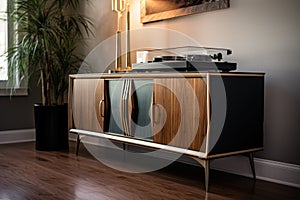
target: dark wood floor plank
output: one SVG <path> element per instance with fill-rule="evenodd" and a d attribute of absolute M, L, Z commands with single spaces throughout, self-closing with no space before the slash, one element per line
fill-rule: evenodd
<path fill-rule="evenodd" d="M 229 174 L 212 170 L 211 175 L 210 193 L 206 193 L 204 189 L 204 176 L 202 168 L 179 163 L 175 163 L 159 171 L 140 174 L 135 174 L 123 172 L 107 167 L 95 159 L 81 146 L 79 157 L 74 154 L 74 143 L 70 143 L 70 152 L 52 152 L 36 151 L 34 147 L 34 143 L 23 143 L 19 144 L 0 145 L 0 199 L 31 199 L 36 200 L 43 199 L 77 199 L 128 200 L 179 199 L 183 200 L 204 199 L 214 200 L 245 199 L 257 200 L 274 199 L 297 200 L 300 196 L 300 189 L 258 180 L 256 182 L 249 178 Z"/>

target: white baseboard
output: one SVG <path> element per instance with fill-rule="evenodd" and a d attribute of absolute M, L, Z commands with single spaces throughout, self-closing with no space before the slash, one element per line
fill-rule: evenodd
<path fill-rule="evenodd" d="M 292 164 L 263 159 L 258 158 L 254 158 L 255 169 L 256 173 L 256 178 L 261 180 L 265 180 L 271 182 L 282 184 L 294 187 L 300 188 L 300 166 Z M 211 164 L 211 168 L 214 169 L 230 173 L 244 176 L 248 177 L 252 177 L 252 174 L 248 157 L 242 156 L 233 156 L 231 157 L 223 158 L 214 160 Z"/>
<path fill-rule="evenodd" d="M 300 188 L 300 166 L 287 163 L 280 162 L 258 158 L 254 158 L 254 161 L 257 179 L 264 180 L 271 182 L 282 184 L 294 187 Z M 222 158 L 211 161 L 211 168 L 229 173 L 235 174 L 248 177 L 252 177 L 252 174 L 250 166 L 248 157 L 242 156 L 234 156 L 230 157 Z M 35 129 L 23 129 L 25 130 L 20 130 L 0 131 L 0 144 L 4 144 L 13 143 L 35 141 Z M 196 162 L 189 159 L 182 159 L 183 162 L 190 164 L 195 164 Z M 69 139 L 72 141 L 76 141 L 76 136 L 71 133 Z M 101 146 L 106 146 L 105 144 L 101 144 Z"/>
<path fill-rule="evenodd" d="M 0 144 L 18 143 L 23 142 L 28 142 L 35 141 L 35 129 L 22 129 L 20 130 L 14 130 L 0 131 Z"/>

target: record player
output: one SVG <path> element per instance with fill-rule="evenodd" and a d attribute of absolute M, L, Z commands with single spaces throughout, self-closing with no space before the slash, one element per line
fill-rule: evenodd
<path fill-rule="evenodd" d="M 132 71 L 170 71 L 174 70 L 179 71 L 215 71 L 228 72 L 237 69 L 237 63 L 233 62 L 224 61 L 224 58 L 233 53 L 230 49 L 218 48 L 203 47 L 191 46 L 185 46 L 183 47 L 145 50 L 137 52 L 137 63 L 132 65 Z"/>

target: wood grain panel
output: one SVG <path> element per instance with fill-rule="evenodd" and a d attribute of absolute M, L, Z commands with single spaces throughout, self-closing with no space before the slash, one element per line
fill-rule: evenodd
<path fill-rule="evenodd" d="M 198 78 L 191 78 L 185 79 L 180 78 L 176 79 L 154 79 L 154 94 L 153 98 L 154 106 L 153 130 L 157 132 L 154 136 L 154 142 L 185 148 L 196 150 L 200 150 L 206 134 L 207 125 L 206 108 L 206 85 L 204 79 Z"/>
<path fill-rule="evenodd" d="M 102 116 L 101 118 L 101 113 L 105 111 L 100 109 L 105 109 L 100 105 L 100 101 L 104 99 L 104 80 L 98 79 L 74 79 L 73 92 L 73 116 L 75 128 L 80 129 L 94 131 L 98 131 L 103 132 L 103 126 L 104 120 Z"/>
<path fill-rule="evenodd" d="M 190 149 L 200 150 L 200 147 L 204 152 L 205 148 L 205 145 L 204 140 L 206 136 L 207 132 L 207 87 L 204 79 L 196 78 L 198 79 L 193 78 L 195 79 L 187 79 L 193 89 L 194 89 L 196 97 L 198 101 L 199 111 L 198 115 L 193 117 L 198 118 L 199 116 L 198 123 L 198 128 L 197 133 L 194 139 L 194 141 L 191 145 Z M 193 106 L 195 106 L 195 100 Z M 191 122 L 195 122 L 197 120 L 195 120 Z M 194 127 L 197 125 L 191 125 Z"/>
<path fill-rule="evenodd" d="M 153 130 L 155 135 L 153 137 L 154 142 L 165 144 L 169 144 L 176 135 L 178 131 L 178 125 L 180 124 L 179 117 L 175 117 L 172 115 L 180 115 L 180 110 L 176 110 L 177 113 L 174 112 L 174 107 L 180 106 L 178 101 L 172 90 L 174 82 L 173 79 L 154 79 L 153 94 Z M 174 117 L 178 121 L 174 124 Z"/>

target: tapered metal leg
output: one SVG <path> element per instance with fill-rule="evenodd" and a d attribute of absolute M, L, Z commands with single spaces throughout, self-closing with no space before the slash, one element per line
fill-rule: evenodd
<path fill-rule="evenodd" d="M 201 159 L 199 158 L 194 157 L 192 158 L 198 162 L 198 163 L 202 165 L 205 171 L 205 189 L 207 193 L 209 189 L 209 178 L 210 164 L 210 160 Z"/>
<path fill-rule="evenodd" d="M 76 156 L 78 156 L 79 149 L 80 143 L 80 136 L 81 135 L 77 134 L 76 148 Z"/>
<path fill-rule="evenodd" d="M 248 154 L 249 159 L 252 173 L 253 175 L 253 179 L 256 180 L 256 175 L 254 162 L 253 153 L 252 152 Z"/>
<path fill-rule="evenodd" d="M 128 150 L 128 144 L 124 143 L 123 144 L 123 150 L 126 151 Z"/>
<path fill-rule="evenodd" d="M 207 193 L 209 189 L 209 177 L 210 165 L 210 161 L 209 160 L 205 160 L 204 162 L 205 168 L 204 166 L 205 170 L 205 187 Z"/>

